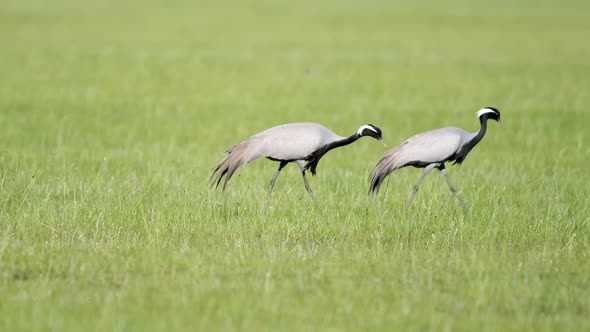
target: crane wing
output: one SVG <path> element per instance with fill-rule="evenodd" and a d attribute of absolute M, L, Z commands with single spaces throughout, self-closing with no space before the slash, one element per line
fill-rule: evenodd
<path fill-rule="evenodd" d="M 415 135 L 400 145 L 395 152 L 395 160 L 396 168 L 413 165 L 419 166 L 444 161 L 450 157 L 458 151 L 462 143 L 463 136 L 461 133 L 462 129 L 450 127 L 430 131 Z"/>
<path fill-rule="evenodd" d="M 268 129 L 242 141 L 226 151 L 226 155 L 218 164 L 210 178 L 211 179 L 215 178 L 215 184 L 217 187 L 225 175 L 224 190 L 229 180 L 237 169 L 246 164 L 262 157 L 266 157 L 275 160 L 282 160 L 289 161 L 302 160 L 320 147 L 337 139 L 342 138 L 320 124 L 314 123 L 291 123 L 273 127 Z"/>
<path fill-rule="evenodd" d="M 260 150 L 261 156 L 267 157 L 272 159 L 293 161 L 296 160 L 303 160 L 313 152 L 322 146 L 335 140 L 342 138 L 327 128 L 317 123 L 291 123 L 271 128 L 251 138 L 260 140 Z"/>

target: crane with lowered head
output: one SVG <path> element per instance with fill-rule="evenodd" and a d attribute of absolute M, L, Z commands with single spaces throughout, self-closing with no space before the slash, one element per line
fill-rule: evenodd
<path fill-rule="evenodd" d="M 280 163 L 277 171 L 271 180 L 263 209 L 266 209 L 277 178 L 281 171 L 288 163 L 293 162 L 300 167 L 306 189 L 313 199 L 316 199 L 306 177 L 306 170 L 310 170 L 315 176 L 317 166 L 321 158 L 332 149 L 348 145 L 365 136 L 372 137 L 380 141 L 386 146 L 383 142 L 381 129 L 374 125 L 370 124 L 363 125 L 352 135 L 348 137 L 343 137 L 336 134 L 329 129 L 317 123 L 307 122 L 283 124 L 273 127 L 256 134 L 244 140 L 227 150 L 225 156 L 214 169 L 210 179 L 214 179 L 213 185 L 217 188 L 224 176 L 223 191 L 225 191 L 228 182 L 239 167 L 263 157 Z"/>

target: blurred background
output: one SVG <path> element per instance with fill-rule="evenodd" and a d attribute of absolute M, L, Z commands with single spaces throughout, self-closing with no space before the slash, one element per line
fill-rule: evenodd
<path fill-rule="evenodd" d="M 97 149 L 126 148 L 144 144 L 161 144 L 185 150 L 206 141 L 217 147 L 199 146 L 209 164 L 220 156 L 209 159 L 209 152 L 221 152 L 228 144 L 275 124 L 294 121 L 319 121 L 342 135 L 353 132 L 360 124 L 374 122 L 382 127 L 391 146 L 418 130 L 449 125 L 478 129 L 472 114 L 482 106 L 493 105 L 504 111 L 508 129 L 494 138 L 504 145 L 518 140 L 521 150 L 533 148 L 518 132 L 528 125 L 536 125 L 535 131 L 562 141 L 556 129 L 565 127 L 573 137 L 583 121 L 566 121 L 562 113 L 575 113 L 587 120 L 583 107 L 589 100 L 587 54 L 588 11 L 585 2 L 519 1 L 451 1 L 442 3 L 434 1 L 329 1 L 317 2 L 255 1 L 174 1 L 166 2 L 102 1 L 97 3 L 62 0 L 50 3 L 31 1 L 4 1 L 1 11 L 2 65 L 2 121 L 10 124 L 2 136 L 6 145 L 24 145 L 28 139 L 47 149 L 87 144 Z M 565 145 L 576 142 L 572 136 Z"/>
<path fill-rule="evenodd" d="M 6 330 L 81 329 L 93 324 L 100 330 L 190 329 L 195 324 L 205 329 L 390 329 L 393 323 L 408 329 L 493 329 L 577 330 L 587 328 L 588 296 L 589 186 L 586 167 L 590 159 L 590 61 L 590 6 L 587 1 L 387 1 L 383 0 L 345 1 L 145 1 L 1 0 L 0 5 L 0 275 L 0 315 Z M 486 105 L 501 109 L 504 129 L 491 122 L 487 134 L 461 167 L 448 167 L 450 177 L 474 211 L 465 217 L 438 173 L 425 180 L 411 214 L 400 213 L 421 171 L 405 169 L 390 177 L 388 188 L 375 201 L 366 198 L 369 172 L 386 150 L 369 138 L 326 155 L 311 183 L 326 214 L 319 214 L 308 199 L 296 166 L 286 167 L 275 188 L 268 218 L 258 214 L 277 163 L 259 160 L 237 172 L 225 195 L 209 190 L 206 179 L 230 145 L 276 124 L 299 121 L 316 121 L 346 137 L 366 123 L 377 124 L 390 148 L 418 132 L 453 125 L 475 132 L 480 128 L 475 112 Z"/>

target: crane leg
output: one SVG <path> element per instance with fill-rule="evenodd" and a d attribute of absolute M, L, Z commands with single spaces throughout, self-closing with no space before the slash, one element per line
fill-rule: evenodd
<path fill-rule="evenodd" d="M 300 160 L 296 161 L 296 162 L 300 168 L 301 169 L 304 182 L 305 186 L 306 189 L 312 198 L 314 201 L 315 199 L 315 195 L 312 190 L 307 179 L 305 171 L 304 162 Z"/>
<path fill-rule="evenodd" d="M 306 189 L 312 198 L 312 199 L 319 210 L 319 211 L 323 213 L 323 211 L 321 207 L 316 199 L 315 195 L 310 186 L 305 172 L 304 161 L 300 160 L 296 161 L 296 162 L 299 166 L 302 172 L 302 174 L 304 182 Z"/>
<path fill-rule="evenodd" d="M 306 189 L 311 196 L 314 201 L 316 199 L 315 195 L 310 186 L 307 179 L 305 171 L 302 171 L 302 174 L 304 182 Z"/>
<path fill-rule="evenodd" d="M 276 180 L 279 175 L 281 171 L 281 170 L 289 163 L 285 161 L 281 161 L 279 167 L 277 171 L 271 180 L 270 185 L 266 198 L 263 209 L 263 213 L 266 210 L 271 194 L 275 184 Z"/>
<path fill-rule="evenodd" d="M 463 207 L 466 211 L 470 211 L 467 205 L 459 195 L 457 191 L 453 185 L 452 184 L 446 172 L 446 169 L 443 163 L 439 168 L 439 169 L 445 178 L 448 185 L 451 191 L 459 201 Z"/>
<path fill-rule="evenodd" d="M 316 200 L 316 199 L 315 195 L 310 186 L 307 178 L 303 161 L 300 160 L 296 162 L 299 166 L 302 172 L 302 174 L 304 182 L 306 189 L 314 201 Z"/>
<path fill-rule="evenodd" d="M 424 171 L 422 175 L 414 187 L 410 198 L 405 210 L 407 211 L 409 208 L 411 204 L 416 193 L 417 193 L 422 182 L 428 173 L 434 169 L 437 165 L 438 164 L 431 164 L 427 166 L 426 166 Z"/>

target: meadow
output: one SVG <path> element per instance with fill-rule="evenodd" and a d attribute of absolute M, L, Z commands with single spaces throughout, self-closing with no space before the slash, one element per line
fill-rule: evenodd
<path fill-rule="evenodd" d="M 590 162 L 590 42 L 590 4 L 583 1 L 416 1 L 135 1 L 1 1 L 0 5 L 0 331 L 209 331 L 213 330 L 300 331 L 452 331 L 590 331 L 590 184 L 587 167 Z M 310 121 L 321 123 L 346 137 L 368 122 L 379 125 L 390 148 L 418 132 L 450 125 L 478 131 L 476 111 L 485 105 L 501 109 L 504 129 L 491 122 L 486 136 L 461 166 L 447 166 L 450 178 L 472 209 L 465 214 L 438 171 L 428 175 L 407 214 L 403 209 L 422 170 L 406 168 L 391 175 L 377 197 L 367 196 L 370 171 L 387 149 L 369 137 L 325 155 L 310 182 L 321 210 L 310 201 L 297 166 L 289 164 L 278 179 L 266 214 L 261 212 L 269 181 L 279 164 L 259 159 L 236 173 L 225 194 L 210 188 L 207 179 L 227 148 L 252 134 L 283 122 Z"/>

